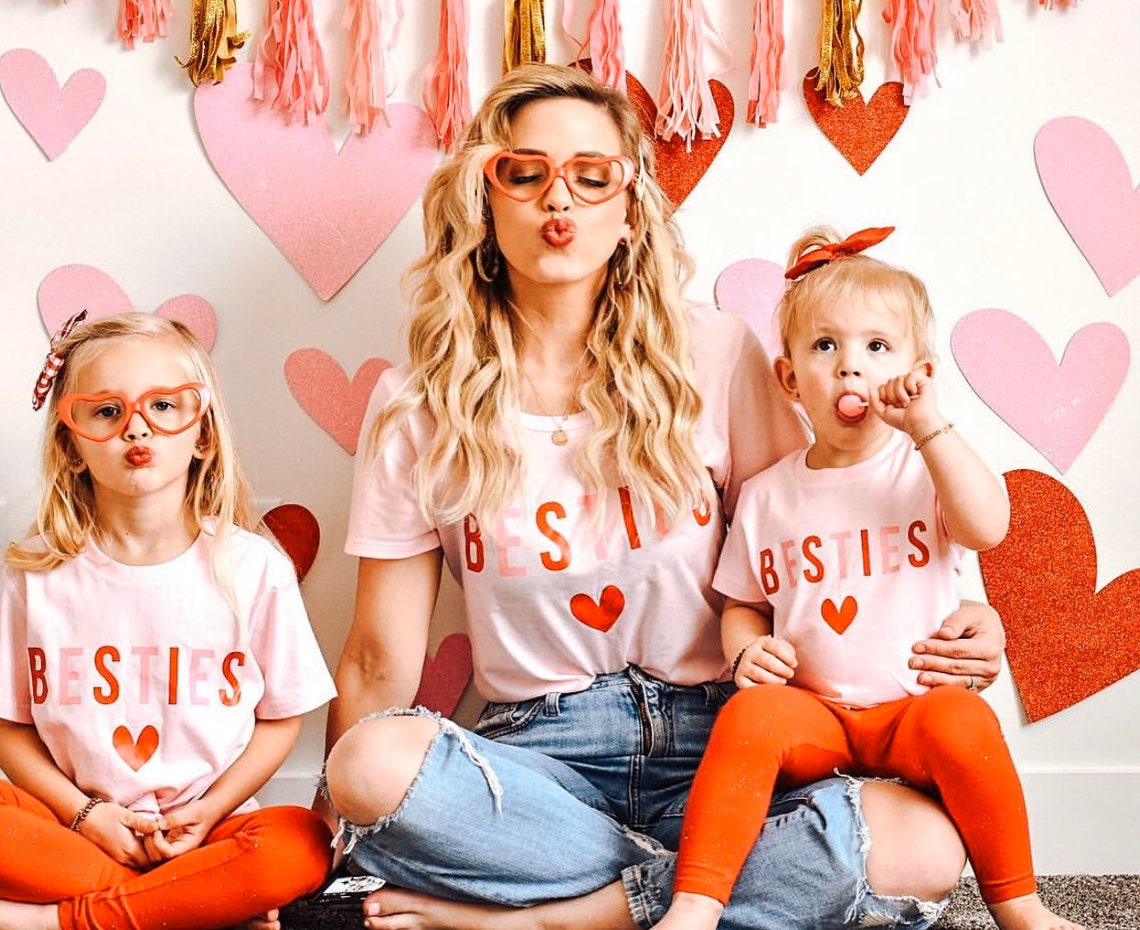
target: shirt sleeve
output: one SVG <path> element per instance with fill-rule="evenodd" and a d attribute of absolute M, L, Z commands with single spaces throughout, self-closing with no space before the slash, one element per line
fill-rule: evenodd
<path fill-rule="evenodd" d="M 4 566 L 0 568 L 0 718 L 22 724 L 33 724 L 28 669 L 26 599 L 23 589 L 24 573 Z"/>
<path fill-rule="evenodd" d="M 413 413 L 391 434 L 384 446 L 373 456 L 369 438 L 380 411 L 402 385 L 408 374 L 405 366 L 383 372 L 373 392 L 363 423 L 354 464 L 353 486 L 345 551 L 354 556 L 384 559 L 406 558 L 440 547 L 440 541 L 435 526 L 425 518 L 417 497 L 412 475 L 427 435 L 423 416 Z"/>
<path fill-rule="evenodd" d="M 738 518 L 732 522 L 722 549 L 712 583 L 713 588 L 726 596 L 742 602 L 755 604 L 767 601 L 754 569 L 750 555 L 755 550 L 750 540 L 749 529 L 754 526 L 756 517 L 750 504 L 748 487 L 744 487 L 740 498 Z"/>

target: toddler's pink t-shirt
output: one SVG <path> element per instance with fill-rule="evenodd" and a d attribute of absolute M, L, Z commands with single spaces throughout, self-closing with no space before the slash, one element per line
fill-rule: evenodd
<path fill-rule="evenodd" d="M 959 603 L 960 566 L 965 549 L 948 538 L 928 469 L 905 435 L 897 432 L 875 456 L 846 468 L 809 469 L 801 449 L 745 483 L 713 583 L 725 595 L 748 603 L 770 602 L 774 616 L 774 635 L 795 645 L 798 663 L 792 683 L 850 707 L 870 706 L 926 691 L 907 664 L 913 643 L 932 635 Z"/>
<path fill-rule="evenodd" d="M 234 530 L 226 559 L 248 635 L 244 635 L 213 574 L 214 537 L 204 531 L 181 556 L 159 565 L 131 566 L 115 562 L 90 543 L 83 554 L 50 571 L 28 572 L 4 568 L 0 598 L 0 718 L 34 726 L 59 768 L 83 791 L 141 812 L 165 813 L 201 796 L 247 747 L 256 720 L 291 718 L 315 709 L 333 697 L 335 689 L 309 623 L 291 562 L 268 541 L 249 532 Z M 252 798 L 237 811 L 256 809 Z"/>
<path fill-rule="evenodd" d="M 724 532 L 721 502 L 714 499 L 667 530 L 623 489 L 614 489 L 606 502 L 606 521 L 597 533 L 590 520 L 597 507 L 574 468 L 574 456 L 591 431 L 589 414 L 572 415 L 564 425 L 570 440 L 564 447 L 551 442 L 556 419 L 523 413 L 519 430 L 526 477 L 517 502 L 508 508 L 495 527 L 480 527 L 471 516 L 460 524 L 440 525 L 422 515 L 410 475 L 430 439 L 432 423 L 424 411 L 414 412 L 374 461 L 367 455 L 369 432 L 377 413 L 410 375 L 407 366 L 384 372 L 373 395 L 361 436 L 346 549 L 350 554 L 377 559 L 401 559 L 442 546 L 449 569 L 462 585 L 478 690 L 488 700 L 517 701 L 549 692 L 572 692 L 586 689 L 597 675 L 635 665 L 655 676 L 681 685 L 720 678 L 726 670 L 719 639 L 719 597 L 709 586 Z M 705 307 L 692 312 L 692 347 L 696 381 L 703 403 L 695 442 L 730 513 L 741 481 L 805 441 L 799 421 L 779 392 L 759 340 L 738 320 Z"/>

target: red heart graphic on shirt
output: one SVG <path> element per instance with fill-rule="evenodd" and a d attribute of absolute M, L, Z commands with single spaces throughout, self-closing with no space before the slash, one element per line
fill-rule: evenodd
<path fill-rule="evenodd" d="M 589 595 L 582 593 L 575 594 L 570 601 L 570 611 L 579 622 L 600 632 L 608 632 L 623 611 L 625 604 L 625 597 L 620 589 L 612 585 L 607 585 L 603 590 L 599 601 L 595 602 Z"/>
<path fill-rule="evenodd" d="M 837 634 L 842 635 L 855 619 L 858 609 L 857 600 L 851 595 L 845 597 L 840 607 L 836 607 L 835 603 L 829 598 L 825 599 L 821 607 L 821 614 L 823 619 Z"/>
<path fill-rule="evenodd" d="M 113 744 L 117 754 L 136 772 L 151 759 L 157 750 L 159 743 L 159 734 L 153 726 L 147 725 L 141 730 L 137 742 L 131 735 L 130 731 L 124 726 L 117 727 L 113 733 Z"/>
<path fill-rule="evenodd" d="M 868 103 L 860 95 L 844 101 L 843 106 L 836 106 L 828 102 L 823 92 L 815 89 L 818 71 L 814 69 L 805 76 L 802 89 L 805 102 L 812 118 L 820 129 L 858 173 L 862 176 L 881 154 L 901 127 L 909 111 L 903 97 L 903 84 L 896 81 L 886 82 L 877 89 Z"/>

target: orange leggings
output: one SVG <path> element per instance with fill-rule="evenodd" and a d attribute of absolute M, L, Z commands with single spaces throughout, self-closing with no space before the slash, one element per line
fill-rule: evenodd
<path fill-rule="evenodd" d="M 208 930 L 233 926 L 317 889 L 325 879 L 331 860 L 330 832 L 321 818 L 306 808 L 281 806 L 229 817 L 218 824 L 201 845 L 144 873 L 120 864 L 80 834 L 61 824 L 49 808 L 21 789 L 0 780 L 0 900 L 57 905 L 61 930 Z"/>
<path fill-rule="evenodd" d="M 806 784 L 840 771 L 880 777 L 896 777 L 939 797 L 962 837 L 986 902 L 995 903 L 1032 893 L 1035 889 L 1025 805 L 1020 783 L 994 713 L 978 695 L 961 688 L 939 687 L 918 696 L 859 710 L 837 706 L 805 690 L 785 685 L 760 685 L 740 691 L 721 709 L 687 803 L 674 890 L 702 894 L 726 903 L 744 861 L 758 837 L 774 790 Z"/>

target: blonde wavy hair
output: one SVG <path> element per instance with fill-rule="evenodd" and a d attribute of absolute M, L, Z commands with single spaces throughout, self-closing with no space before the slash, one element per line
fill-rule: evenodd
<path fill-rule="evenodd" d="M 128 313 L 98 319 L 77 328 L 56 350 L 64 359 L 48 404 L 42 460 L 43 484 L 37 517 L 31 533 L 39 535 L 43 546 L 10 545 L 5 554 L 5 563 L 15 568 L 32 571 L 51 570 L 81 554 L 99 527 L 91 476 L 86 468 L 78 472 L 74 466 L 79 456 L 71 430 L 59 419 L 59 398 L 74 391 L 82 368 L 106 349 L 123 340 L 172 339 L 184 353 L 195 379 L 209 387 L 212 400 L 201 422 L 198 445 L 201 457 L 192 459 L 184 498 L 186 510 L 200 532 L 213 532 L 221 544 L 215 547 L 215 570 L 233 606 L 232 587 L 225 582 L 229 574 L 219 570 L 224 544 L 233 526 L 254 529 L 248 489 L 237 459 L 229 423 L 219 395 L 217 378 L 209 353 L 184 324 L 146 313 Z"/>
<path fill-rule="evenodd" d="M 588 101 L 608 113 L 618 131 L 623 152 L 639 166 L 635 183 L 626 194 L 631 228 L 628 258 L 620 246 L 610 259 L 585 348 L 593 364 L 577 399 L 597 427 L 577 453 L 576 466 L 585 483 L 604 501 L 606 490 L 624 484 L 638 501 L 660 510 L 671 522 L 714 492 L 695 445 L 694 432 L 701 408 L 691 361 L 688 315 L 680 289 L 693 270 L 672 217 L 673 208 L 653 178 L 653 149 L 628 98 L 580 70 L 556 65 L 529 65 L 514 70 L 489 92 L 457 153 L 436 171 L 425 189 L 423 204 L 426 251 L 404 277 L 411 307 L 408 342 L 412 375 L 377 418 L 368 443 L 373 457 L 409 414 L 422 407 L 434 421 L 433 435 L 412 476 L 424 515 L 439 524 L 453 523 L 473 512 L 485 527 L 517 494 L 523 471 L 519 422 L 521 384 L 519 320 L 509 307 L 507 274 L 501 266 L 488 283 L 477 270 L 478 252 L 493 247 L 494 235 L 483 168 L 490 156 L 511 146 L 511 119 L 522 108 L 535 101 L 565 98 Z M 446 500 L 440 499 L 444 486 L 456 489 Z"/>
<path fill-rule="evenodd" d="M 889 309 L 907 322 L 918 358 L 934 360 L 934 317 L 926 287 L 914 274 L 862 253 L 837 258 L 806 273 L 788 284 L 777 307 L 776 320 L 785 356 L 789 356 L 790 335 L 801 320 L 809 319 L 816 308 L 827 305 L 842 305 L 861 301 L 872 294 Z M 793 244 L 789 252 L 787 268 L 793 268 L 808 251 L 844 240 L 835 229 L 822 225 L 810 228 Z"/>

